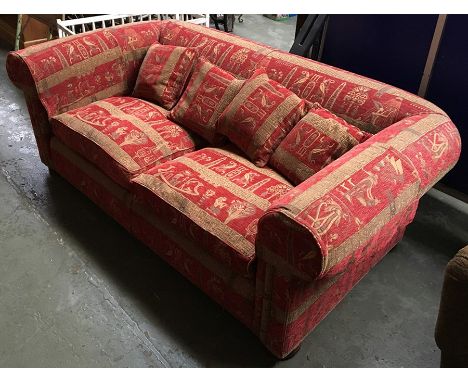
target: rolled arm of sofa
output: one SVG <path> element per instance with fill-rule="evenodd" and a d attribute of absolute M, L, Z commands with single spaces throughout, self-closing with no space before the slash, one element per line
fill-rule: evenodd
<path fill-rule="evenodd" d="M 370 256 L 388 251 L 402 235 L 405 228 L 413 219 L 418 200 L 427 190 L 454 166 L 460 155 L 461 143 L 457 129 L 446 115 L 430 113 L 408 117 L 390 126 L 356 147 L 296 187 L 273 204 L 259 221 L 256 245 L 259 258 L 275 267 L 281 273 L 295 276 L 304 280 L 312 280 L 335 275 L 344 271 L 351 262 L 371 261 Z"/>
<path fill-rule="evenodd" d="M 35 95 L 46 111 L 49 118 L 74 108 L 85 105 L 96 100 L 116 95 L 124 94 L 132 88 L 142 60 L 149 46 L 159 40 L 160 28 L 163 22 L 159 21 L 129 24 L 112 28 L 102 29 L 55 40 L 29 47 L 25 49 L 9 53 L 6 64 L 8 74 L 12 82 L 21 89 Z"/>

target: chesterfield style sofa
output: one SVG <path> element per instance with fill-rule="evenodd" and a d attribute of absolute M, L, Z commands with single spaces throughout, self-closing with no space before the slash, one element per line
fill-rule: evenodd
<path fill-rule="evenodd" d="M 10 53 L 7 59 L 7 71 L 12 82 L 23 91 L 42 162 L 85 194 L 136 237 L 249 328 L 276 357 L 285 358 L 298 348 L 301 342 L 340 301 L 354 285 L 398 243 L 415 214 L 420 197 L 454 166 L 460 154 L 461 142 L 457 129 L 443 110 L 425 100 L 407 92 L 371 79 L 205 27 L 176 21 L 150 21 L 94 31 L 48 42 Z M 199 58 L 216 65 L 240 81 L 250 78 L 258 69 L 309 104 L 316 103 L 370 136 L 299 184 L 293 184 L 268 165 L 259 167 L 228 142 L 213 146 L 167 118 L 169 110 L 131 95 L 149 46 L 155 44 L 195 48 Z M 112 128 L 116 119 L 137 126 L 151 138 L 145 147 L 139 134 L 126 134 L 123 143 L 91 127 Z M 163 153 L 155 146 L 161 139 L 173 149 Z M 155 139 L 148 130 L 148 126 L 162 129 Z M 122 148 L 133 145 L 140 148 L 134 152 Z M 115 137 L 126 132 L 114 129 Z"/>

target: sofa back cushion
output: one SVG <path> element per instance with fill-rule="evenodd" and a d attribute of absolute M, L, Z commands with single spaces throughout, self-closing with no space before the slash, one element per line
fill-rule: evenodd
<path fill-rule="evenodd" d="M 221 115 L 217 123 L 217 130 L 226 136 L 250 158 L 254 164 L 260 167 L 265 166 L 273 152 L 281 141 L 292 128 L 306 113 L 306 106 L 305 101 L 301 99 L 292 92 L 276 82 L 269 79 L 267 75 L 263 69 L 259 69 L 254 74 L 244 85 L 239 92 Z"/>
<path fill-rule="evenodd" d="M 362 131 L 325 109 L 315 105 L 294 127 L 273 153 L 269 162 L 270 166 L 286 177 L 295 185 L 299 184 L 348 151 L 356 145 L 366 140 L 372 135 Z"/>
<path fill-rule="evenodd" d="M 219 145 L 224 140 L 222 135 L 216 132 L 215 128 L 216 122 L 220 115 L 237 94 L 245 81 L 236 79 L 234 76 L 202 58 L 195 67 L 188 85 L 179 101 L 169 115 L 170 119 L 197 133 L 213 145 Z"/>
<path fill-rule="evenodd" d="M 200 57 L 204 58 L 210 62 L 242 79 L 249 78 L 260 63 L 273 48 L 226 33 L 191 23 L 176 21 L 167 21 L 161 31 L 160 43 L 166 45 L 174 45 L 197 48 Z"/>
<path fill-rule="evenodd" d="M 133 93 L 133 97 L 141 98 L 160 105 L 169 111 L 176 104 L 182 93 L 185 85 L 190 74 L 196 58 L 196 53 L 195 49 L 184 47 L 154 44 L 148 50 L 140 69 Z"/>

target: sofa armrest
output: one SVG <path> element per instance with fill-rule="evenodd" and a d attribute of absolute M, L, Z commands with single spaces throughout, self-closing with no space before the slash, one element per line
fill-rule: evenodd
<path fill-rule="evenodd" d="M 259 221 L 256 245 L 259 258 L 273 266 L 281 273 L 292 275 L 304 280 L 312 280 L 335 275 L 346 269 L 349 263 L 362 261 L 383 249 L 387 251 L 395 244 L 393 240 L 413 219 L 415 202 L 436 182 L 454 166 L 459 157 L 461 146 L 460 137 L 456 128 L 447 116 L 439 114 L 421 114 L 406 118 L 390 126 L 356 147 L 296 187 L 273 204 Z"/>
<path fill-rule="evenodd" d="M 149 46 L 159 40 L 160 27 L 164 22 L 158 21 L 128 24 L 116 27 L 101 29 L 46 42 L 17 51 L 8 53 L 6 65 L 8 74 L 12 82 L 18 87 L 30 93 L 34 92 L 46 111 L 49 118 L 72 109 L 107 97 L 129 93 L 133 87 L 140 65 Z"/>

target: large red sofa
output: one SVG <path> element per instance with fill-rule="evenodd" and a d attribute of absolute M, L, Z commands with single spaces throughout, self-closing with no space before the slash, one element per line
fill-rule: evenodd
<path fill-rule="evenodd" d="M 460 155 L 461 143 L 458 131 L 445 112 L 424 99 L 386 84 L 205 27 L 174 21 L 152 21 L 99 30 L 48 42 L 8 54 L 7 68 L 10 78 L 24 93 L 42 162 L 66 179 L 172 266 L 254 332 L 268 349 L 280 359 L 289 355 L 350 290 L 401 238 L 415 214 L 419 198 L 453 167 Z M 301 183 L 293 185 L 269 166 L 257 167 L 231 144 L 213 147 L 189 134 L 185 128 L 167 119 L 169 111 L 160 106 L 131 96 L 139 70 L 148 48 L 154 43 L 197 48 L 199 56 L 241 79 L 249 78 L 256 69 L 264 68 L 268 76 L 293 92 L 302 99 L 319 104 L 372 136 L 356 146 Z M 99 123 L 112 125 L 113 118 L 151 123 L 173 133 L 162 135 L 167 145 L 178 148 L 147 163 L 131 156 L 117 145 L 72 122 L 84 107 Z M 227 204 L 229 208 L 226 216 L 220 213 Z M 206 189 L 200 199 L 191 198 Z M 245 214 L 246 202 L 253 207 Z M 141 149 L 146 152 L 154 147 L 149 146 Z"/>

